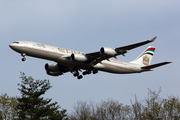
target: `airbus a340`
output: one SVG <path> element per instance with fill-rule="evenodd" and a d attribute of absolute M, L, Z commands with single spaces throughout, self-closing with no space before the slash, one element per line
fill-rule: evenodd
<path fill-rule="evenodd" d="M 45 69 L 48 75 L 55 76 L 63 75 L 63 74 L 67 72 L 71 72 L 73 75 L 79 79 L 83 78 L 83 75 L 91 74 L 91 73 L 95 74 L 99 72 L 97 71 L 102 71 L 112 73 L 120 74 L 139 73 L 147 71 L 152 71 L 154 67 L 155 68 L 163 65 L 171 63 L 172 62 L 164 62 L 156 64 L 150 65 L 155 49 L 156 48 L 150 46 L 141 54 L 134 60 L 131 62 L 126 62 L 120 61 L 116 59 L 112 59 L 112 57 L 116 58 L 116 56 L 121 55 L 125 56 L 126 53 L 130 50 L 143 45 L 153 42 L 156 38 L 157 37 L 155 37 L 150 40 L 145 41 L 125 46 L 121 47 L 114 48 L 104 47 L 101 48 L 100 51 L 95 52 L 87 53 L 80 52 L 57 47 L 47 45 L 34 42 L 26 41 L 16 41 L 9 45 L 13 50 L 21 54 L 22 58 L 22 62 L 26 60 L 25 55 L 29 56 L 53 61 L 56 63 L 46 63 L 45 65 Z M 82 76 L 80 73 L 83 69 Z"/>

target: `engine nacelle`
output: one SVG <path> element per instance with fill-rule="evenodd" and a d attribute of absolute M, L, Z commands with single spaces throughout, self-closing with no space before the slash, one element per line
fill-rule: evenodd
<path fill-rule="evenodd" d="M 63 74 L 63 73 L 59 71 L 57 72 L 55 72 L 47 71 L 47 74 L 53 76 L 58 76 Z"/>
<path fill-rule="evenodd" d="M 85 62 L 88 61 L 87 57 L 85 55 L 79 54 L 71 54 L 71 58 L 70 56 L 71 61 Z"/>
<path fill-rule="evenodd" d="M 48 75 L 54 76 L 58 76 L 63 74 L 64 73 L 60 70 L 60 66 L 56 63 L 46 63 L 45 66 L 46 71 Z"/>
<path fill-rule="evenodd" d="M 116 49 L 103 47 L 100 49 L 100 53 L 101 55 L 105 55 L 112 56 L 112 57 L 118 54 L 117 53 L 115 50 Z"/>
<path fill-rule="evenodd" d="M 46 71 L 57 72 L 59 71 L 59 65 L 55 63 L 46 63 L 45 66 Z"/>

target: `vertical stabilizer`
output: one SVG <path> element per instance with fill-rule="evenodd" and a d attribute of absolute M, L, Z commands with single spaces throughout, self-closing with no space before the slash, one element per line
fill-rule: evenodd
<path fill-rule="evenodd" d="M 133 61 L 130 63 L 134 63 L 137 64 L 141 66 L 145 66 L 150 65 L 153 55 L 154 55 L 155 47 L 150 46 L 142 53 Z"/>

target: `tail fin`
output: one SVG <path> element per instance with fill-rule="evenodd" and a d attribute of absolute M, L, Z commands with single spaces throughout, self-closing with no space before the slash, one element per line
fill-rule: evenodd
<path fill-rule="evenodd" d="M 152 47 L 150 46 L 142 53 L 133 61 L 130 63 L 134 63 L 137 64 L 141 66 L 145 66 L 150 65 L 153 55 L 154 55 L 155 47 Z"/>

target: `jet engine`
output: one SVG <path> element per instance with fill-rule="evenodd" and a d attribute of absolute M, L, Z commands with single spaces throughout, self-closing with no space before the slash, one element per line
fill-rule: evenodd
<path fill-rule="evenodd" d="M 45 68 L 46 70 L 48 75 L 57 76 L 64 74 L 63 73 L 60 69 L 59 65 L 55 63 L 51 64 L 52 63 L 47 63 L 45 64 Z"/>
<path fill-rule="evenodd" d="M 55 72 L 47 71 L 47 74 L 53 76 L 58 76 L 63 74 L 63 73 L 59 71 Z"/>
<path fill-rule="evenodd" d="M 59 71 L 59 67 L 58 64 L 54 63 L 50 64 L 52 63 L 46 63 L 45 65 L 45 69 L 48 71 L 56 72 Z"/>
<path fill-rule="evenodd" d="M 71 58 L 70 56 L 71 61 L 85 62 L 88 61 L 87 57 L 85 55 L 79 54 L 71 54 Z"/>
<path fill-rule="evenodd" d="M 103 55 L 112 56 L 112 57 L 116 55 L 117 55 L 117 54 L 116 50 L 112 48 L 102 47 L 100 50 L 100 54 Z"/>

